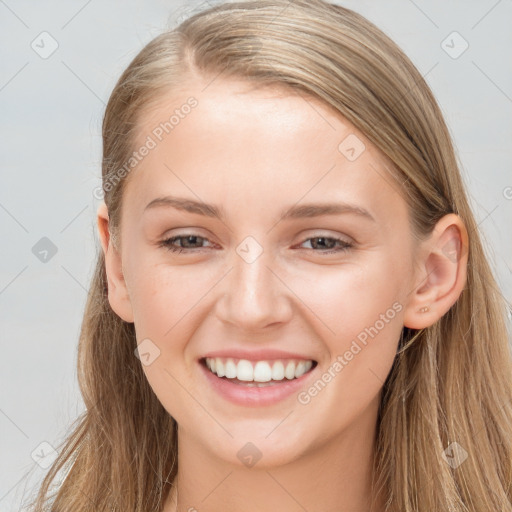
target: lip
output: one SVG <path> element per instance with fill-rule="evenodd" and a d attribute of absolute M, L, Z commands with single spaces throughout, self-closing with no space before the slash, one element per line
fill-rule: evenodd
<path fill-rule="evenodd" d="M 251 361 L 270 360 L 297 359 L 306 361 L 311 360 L 315 361 L 315 359 L 310 357 L 295 353 L 272 349 L 262 349 L 249 351 L 241 349 L 227 349 L 223 350 L 213 351 L 204 355 L 199 359 L 208 358 L 215 358 L 217 357 L 222 358 L 245 359 Z"/>
<path fill-rule="evenodd" d="M 248 387 L 238 384 L 233 383 L 226 379 L 218 377 L 207 368 L 203 358 L 198 363 L 202 373 L 205 377 L 209 385 L 223 398 L 237 405 L 252 407 L 257 407 L 268 406 L 279 402 L 294 394 L 296 394 L 303 388 L 307 387 L 306 383 L 316 372 L 317 364 L 312 367 L 309 371 L 298 378 L 290 380 L 284 379 L 278 384 L 265 387 Z M 287 358 L 291 355 L 287 353 Z M 226 357 L 224 356 L 215 356 L 218 357 Z"/>

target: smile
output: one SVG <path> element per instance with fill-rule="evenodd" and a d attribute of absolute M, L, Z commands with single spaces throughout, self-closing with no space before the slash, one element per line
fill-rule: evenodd
<path fill-rule="evenodd" d="M 313 360 L 299 360 L 295 359 L 268 361 L 267 360 L 251 361 L 245 359 L 225 358 L 205 358 L 205 363 L 212 373 L 216 374 L 219 377 L 224 377 L 241 382 L 269 383 L 273 381 L 277 382 L 286 379 L 291 380 L 300 377 L 312 368 L 315 363 Z"/>
<path fill-rule="evenodd" d="M 202 358 L 199 362 L 205 376 L 213 389 L 222 397 L 238 405 L 251 406 L 261 406 L 274 404 L 301 390 L 314 371 L 318 363 L 312 360 L 296 359 L 286 359 L 250 361 L 246 359 L 228 358 Z"/>

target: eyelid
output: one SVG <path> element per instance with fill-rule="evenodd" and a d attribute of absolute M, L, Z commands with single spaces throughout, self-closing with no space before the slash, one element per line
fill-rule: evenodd
<path fill-rule="evenodd" d="M 348 235 L 349 234 L 339 232 L 331 231 L 323 229 L 314 230 L 308 229 L 300 234 L 299 238 L 304 240 L 311 238 L 331 238 L 342 239 L 348 243 L 356 243 L 355 239 Z"/>
<path fill-rule="evenodd" d="M 358 242 L 353 237 L 343 232 L 330 231 L 324 228 L 318 228 L 316 231 L 314 228 L 305 230 L 298 236 L 299 241 L 296 245 L 300 245 L 310 239 L 321 238 L 333 239 L 351 246 L 355 246 Z"/>
<path fill-rule="evenodd" d="M 333 254 L 340 254 L 353 248 L 355 244 L 353 240 L 347 240 L 342 236 L 338 234 L 334 235 L 323 233 L 313 233 L 311 236 L 303 235 L 300 242 L 293 247 L 299 245 L 298 249 L 311 253 L 318 253 L 322 255 Z M 204 252 L 205 248 L 210 250 L 211 246 L 201 247 L 183 247 L 171 245 L 175 240 L 190 237 L 194 237 L 202 240 L 214 245 L 208 237 L 190 231 L 165 237 L 160 241 L 158 245 L 171 252 L 178 253 L 188 253 L 188 254 Z M 325 239 L 333 241 L 337 244 L 337 248 L 328 248 L 317 250 L 314 248 L 308 248 L 300 247 L 301 245 L 315 239 Z"/>
<path fill-rule="evenodd" d="M 323 232 L 322 231 L 307 234 L 302 233 L 298 238 L 303 242 L 310 238 L 330 238 L 339 239 L 348 243 L 357 243 L 352 237 L 344 234 Z M 204 235 L 194 231 L 185 231 L 182 233 L 175 233 L 173 232 L 164 234 L 161 238 L 161 241 L 178 238 L 190 236 L 194 236 L 200 238 L 205 239 L 212 243 L 216 243 L 210 239 L 209 235 Z"/>
<path fill-rule="evenodd" d="M 187 233 L 166 236 L 158 242 L 158 245 L 172 251 L 175 249 L 180 251 L 178 252 L 199 252 L 205 249 L 211 248 L 211 246 L 200 247 L 194 248 L 188 248 L 186 247 L 182 248 L 178 246 L 172 246 L 171 243 L 178 239 L 190 237 L 194 237 L 206 242 L 212 245 L 216 245 L 209 238 L 192 232 L 185 232 Z"/>
<path fill-rule="evenodd" d="M 299 250 L 305 250 L 310 253 L 329 254 L 339 254 L 349 250 L 354 247 L 354 243 L 346 240 L 342 237 L 336 236 L 314 235 L 316 236 L 307 236 L 303 241 L 299 243 Z M 336 248 L 328 248 L 321 250 L 316 250 L 313 248 L 307 248 L 301 247 L 303 244 L 315 239 L 326 239 L 334 242 L 339 246 Z"/>

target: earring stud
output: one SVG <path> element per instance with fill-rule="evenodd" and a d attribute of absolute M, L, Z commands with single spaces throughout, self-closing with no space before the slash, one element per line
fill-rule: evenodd
<path fill-rule="evenodd" d="M 429 311 L 429 307 L 425 307 L 427 306 L 423 307 L 419 310 L 421 313 L 425 313 L 425 312 Z"/>

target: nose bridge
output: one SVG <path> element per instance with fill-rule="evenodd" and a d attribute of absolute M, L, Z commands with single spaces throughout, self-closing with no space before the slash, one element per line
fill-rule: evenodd
<path fill-rule="evenodd" d="M 221 301 L 218 305 L 218 314 L 224 321 L 246 327 L 257 328 L 273 323 L 285 321 L 291 310 L 285 293 L 286 289 L 274 274 L 272 253 L 263 250 L 262 246 L 252 237 L 248 237 L 238 245 L 232 256 L 232 269 L 225 283 Z"/>

